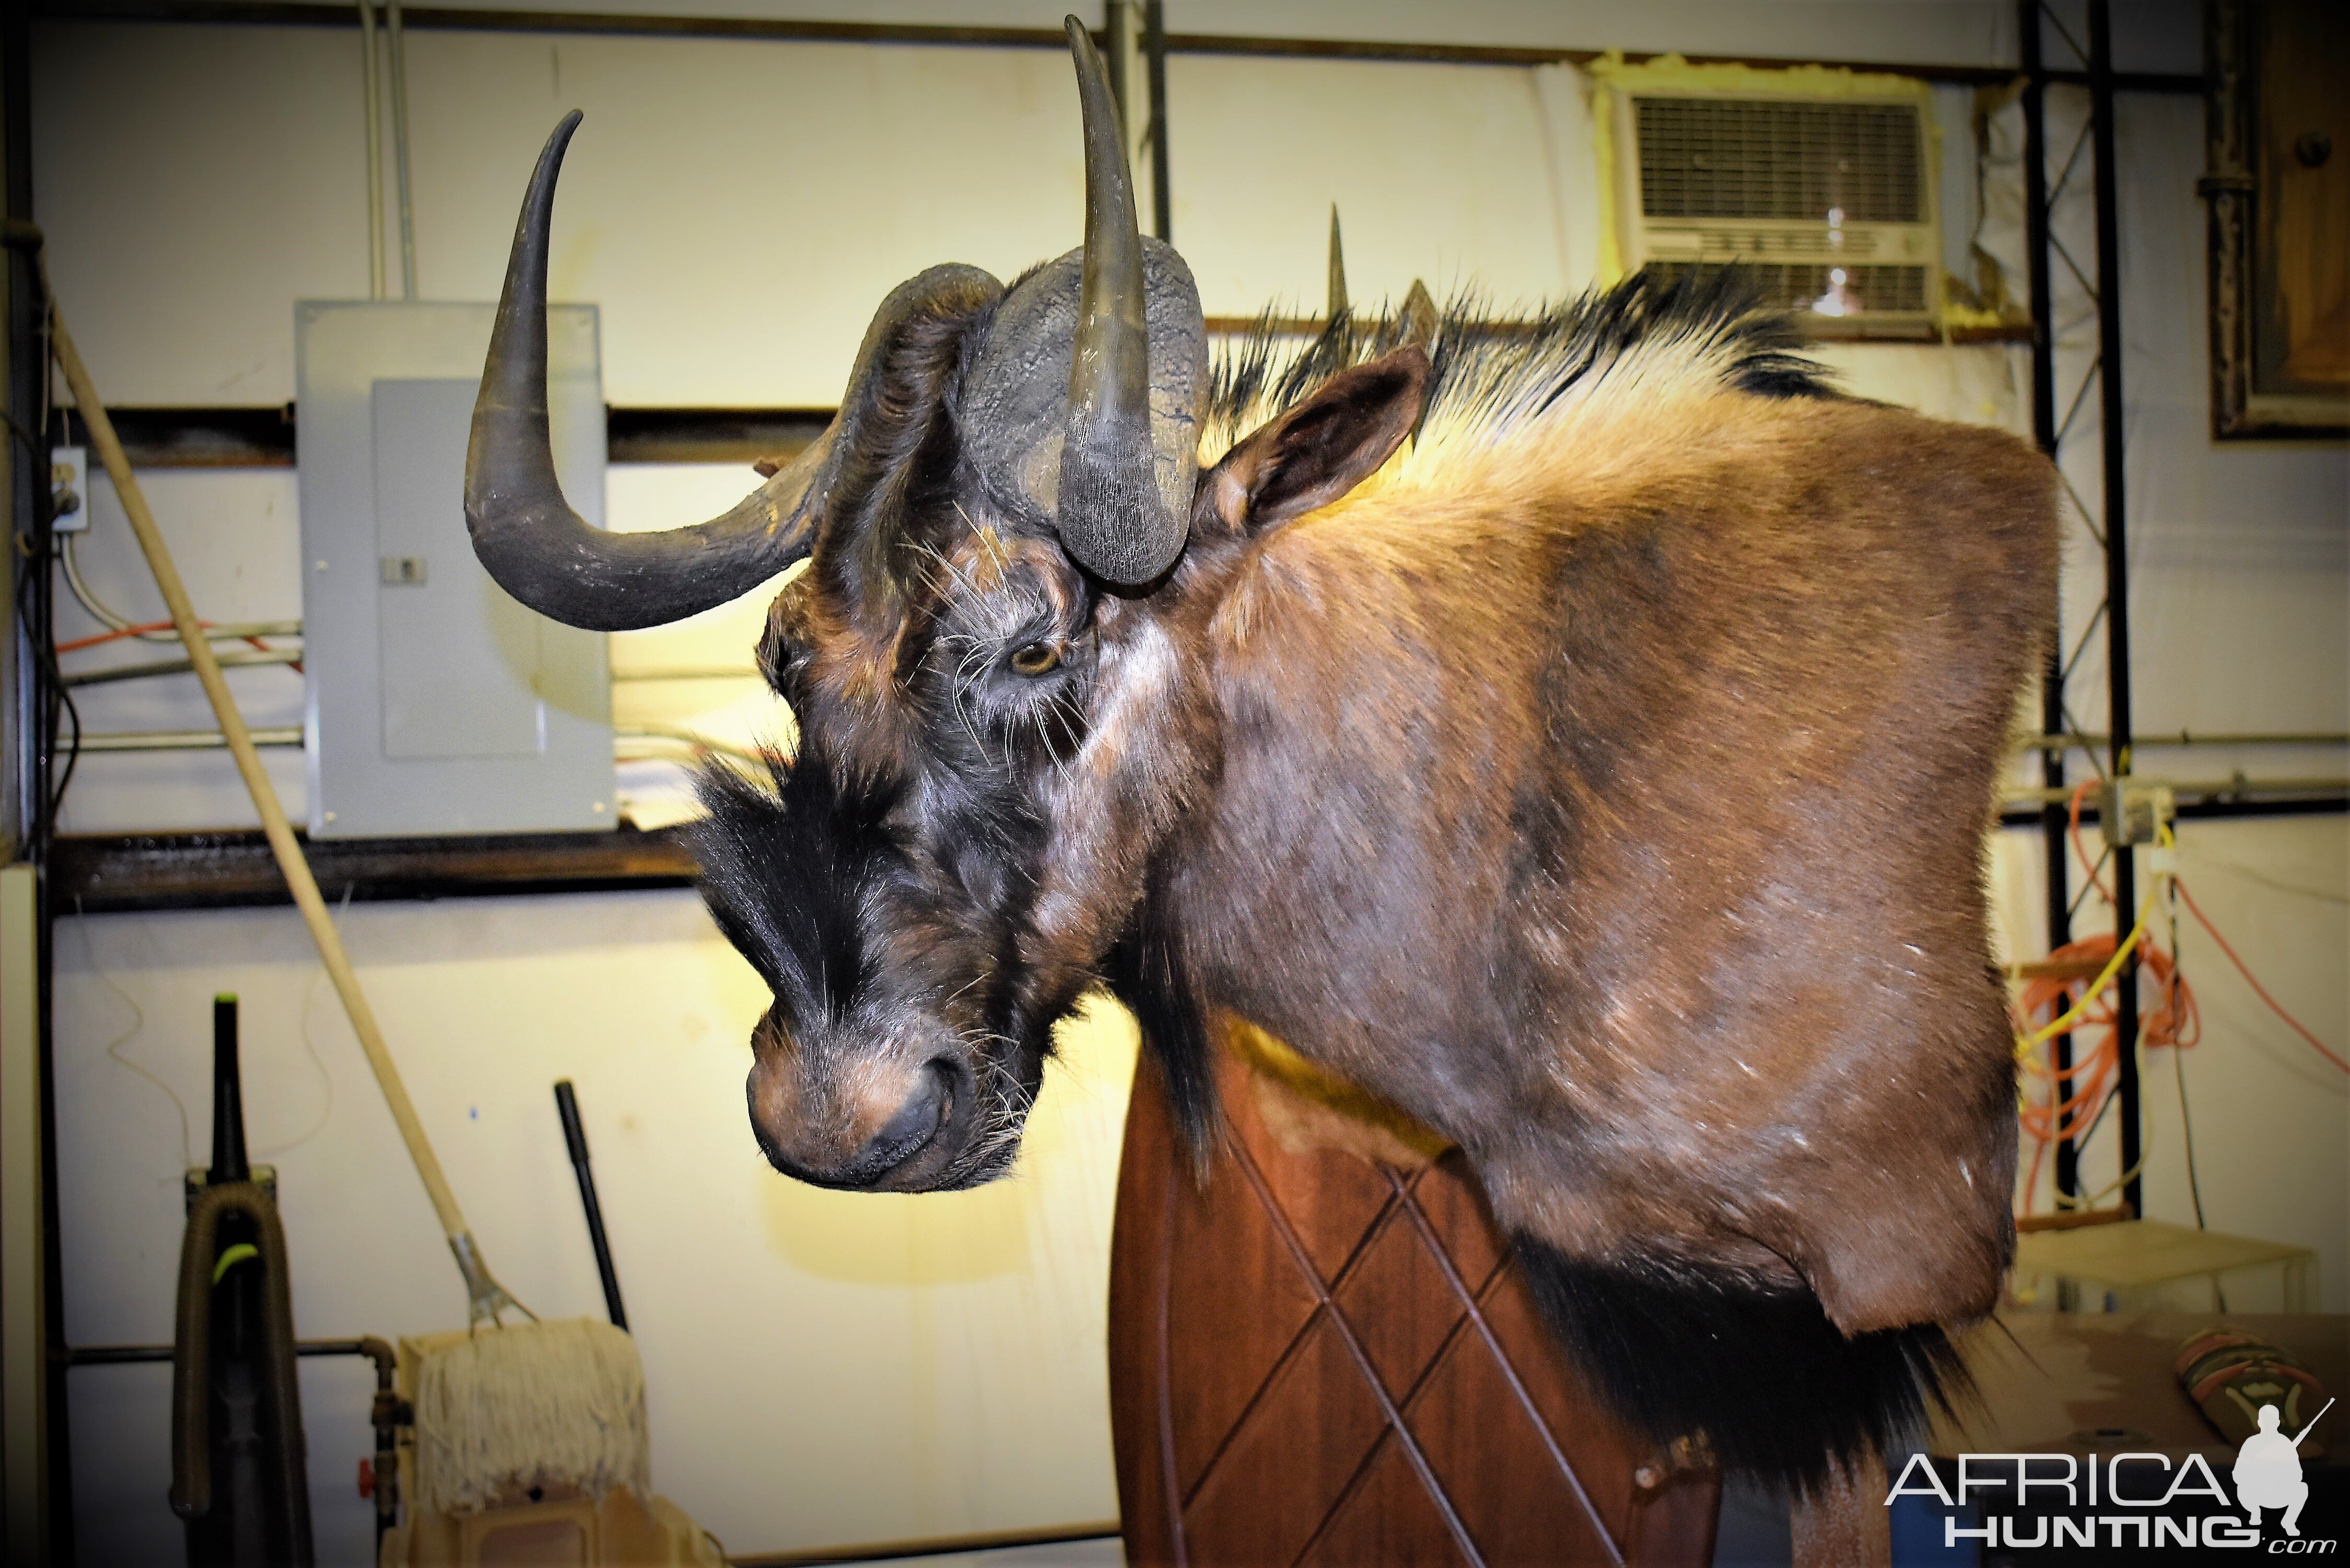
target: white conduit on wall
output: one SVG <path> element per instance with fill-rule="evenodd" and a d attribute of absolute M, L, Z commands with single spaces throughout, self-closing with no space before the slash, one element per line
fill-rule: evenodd
<path fill-rule="evenodd" d="M 416 275 L 411 187 L 403 26 L 400 0 L 385 0 L 383 46 L 380 50 L 374 0 L 358 0 L 360 23 L 369 256 L 369 298 L 387 298 L 381 126 L 386 73 L 389 78 L 402 299 L 416 298 Z"/>
<path fill-rule="evenodd" d="M 387 36 L 390 68 L 401 268 L 402 299 L 412 300 L 417 296 L 410 176 L 407 94 L 404 58 L 404 35 L 400 0 L 387 0 Z"/>
<path fill-rule="evenodd" d="M 385 296 L 385 271 L 383 262 L 383 220 L 381 182 L 380 110 L 376 24 L 372 0 L 358 0 L 362 45 L 363 110 L 365 118 L 365 169 L 369 226 L 369 299 L 382 299 Z"/>

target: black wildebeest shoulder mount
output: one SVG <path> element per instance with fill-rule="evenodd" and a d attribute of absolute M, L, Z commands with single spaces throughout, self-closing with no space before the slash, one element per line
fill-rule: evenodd
<path fill-rule="evenodd" d="M 1135 1011 L 1203 1161 L 1218 1137 L 1210 1054 L 1229 1014 L 1458 1143 L 1474 1164 L 1554 1327 L 1627 1421 L 1660 1440 L 1701 1432 L 1726 1464 L 1808 1485 L 1910 1433 L 1954 1375 L 1946 1327 L 1988 1312 L 2012 1247 L 2012 1036 L 1990 953 L 1979 853 L 2014 698 L 2050 633 L 2055 567 L 2052 472 L 2016 440 L 1838 397 L 1733 276 L 1664 286 L 1644 276 L 1503 334 L 1416 297 L 1381 322 L 1334 321 L 1302 349 L 1259 337 L 1211 366 L 1198 293 L 1175 252 L 1142 238 L 1102 63 L 1072 18 L 1086 146 L 1085 244 L 1004 286 L 968 265 L 931 268 L 882 301 L 827 433 L 724 516 L 668 534 L 603 534 L 565 504 L 547 449 L 546 264 L 556 174 L 578 117 L 558 126 L 530 180 L 474 418 L 464 501 L 480 559 L 516 598 L 567 624 L 613 630 L 666 623 L 725 602 L 806 561 L 774 598 L 757 657 L 798 722 L 796 751 L 756 777 L 710 771 L 693 840 L 715 920 L 771 987 L 745 1088 L 754 1137 L 778 1170 L 840 1189 L 932 1191 L 983 1183 L 1010 1168 L 1060 1019 L 1104 984 Z"/>

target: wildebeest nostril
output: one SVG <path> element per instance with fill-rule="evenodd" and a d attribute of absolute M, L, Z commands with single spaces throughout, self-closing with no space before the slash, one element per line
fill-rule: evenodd
<path fill-rule="evenodd" d="M 942 1074 L 934 1067 L 921 1075 L 913 1092 L 852 1162 L 853 1168 L 867 1180 L 877 1179 L 914 1154 L 930 1139 L 945 1118 L 950 1098 Z"/>

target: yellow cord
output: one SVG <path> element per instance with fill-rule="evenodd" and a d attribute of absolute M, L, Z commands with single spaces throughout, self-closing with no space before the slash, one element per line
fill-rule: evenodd
<path fill-rule="evenodd" d="M 2146 934 L 2168 871 L 2157 872 L 2133 927 L 2102 972 L 2084 991 L 2081 1001 L 2052 1023 L 2026 1037 L 2018 1037 L 2015 1053 L 2019 1059 L 2055 1035 L 2068 1032 L 2080 1020 L 2115 978 Z M 2167 825 L 2159 827 L 2159 846 L 2171 848 L 2174 839 Z"/>
<path fill-rule="evenodd" d="M 2075 1210 L 2091 1209 L 2106 1199 L 2114 1195 L 2140 1175 L 2146 1164 L 2147 1154 L 2143 1151 L 2138 1160 L 2130 1169 L 2094 1194 L 2085 1197 L 2068 1197 L 2061 1193 L 2055 1194 L 2055 1206 L 2060 1209 Z"/>
<path fill-rule="evenodd" d="M 2146 935 L 2150 919 L 2169 872 L 2165 869 L 2157 871 L 2135 924 L 2106 968 L 2085 991 L 2082 1001 L 2064 1015 L 2027 1038 L 2018 1036 L 2015 1054 L 2019 1060 L 2039 1045 L 2074 1024 L 2111 982 L 2130 953 Z M 2084 1197 L 2055 1194 L 2055 1206 L 2062 1210 L 2093 1209 L 2097 1203 L 2119 1191 L 2144 1170 L 2147 1152 L 2143 1150 L 2137 1162 L 2096 1193 Z M 2158 846 L 2167 850 L 2175 847 L 2174 835 L 2168 824 L 2158 824 Z M 2135 1053 L 2138 1043 L 2131 1042 L 2131 1048 Z"/>

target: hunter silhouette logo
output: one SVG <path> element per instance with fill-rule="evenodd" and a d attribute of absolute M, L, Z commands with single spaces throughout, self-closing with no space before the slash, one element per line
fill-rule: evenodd
<path fill-rule="evenodd" d="M 2264 1511 L 2279 1510 L 2283 1536 L 2265 1542 L 2268 1554 L 2331 1554 L 2337 1541 L 2303 1539 L 2298 1523 L 2311 1490 L 2303 1477 L 2299 1444 L 2332 1407 L 2332 1399 L 2295 1435 L 2282 1431 L 2282 1412 L 2272 1403 L 2259 1407 L 2257 1430 L 2242 1443 L 2231 1472 L 2237 1496 L 2231 1511 L 2193 1512 L 2195 1498 L 2229 1510 L 2228 1491 L 2201 1453 L 2189 1453 L 2182 1463 L 2158 1452 L 1960 1454 L 1950 1486 L 1926 1453 L 1913 1452 L 1885 1499 L 1887 1507 L 1903 1496 L 1929 1497 L 1943 1505 L 1944 1546 L 1979 1541 L 1984 1549 L 2095 1548 L 2260 1550 Z"/>
<path fill-rule="evenodd" d="M 2334 1402 L 2332 1398 L 2300 1433 L 2289 1438 L 2280 1430 L 2281 1416 L 2277 1406 L 2266 1403 L 2259 1408 L 2259 1430 L 2243 1441 L 2232 1471 L 2240 1505 L 2245 1511 L 2250 1527 L 2260 1529 L 2262 1511 L 2272 1508 L 2283 1510 L 2282 1524 L 2287 1537 L 2300 1537 L 2298 1521 L 2310 1490 L 2303 1474 L 2298 1447 Z"/>

